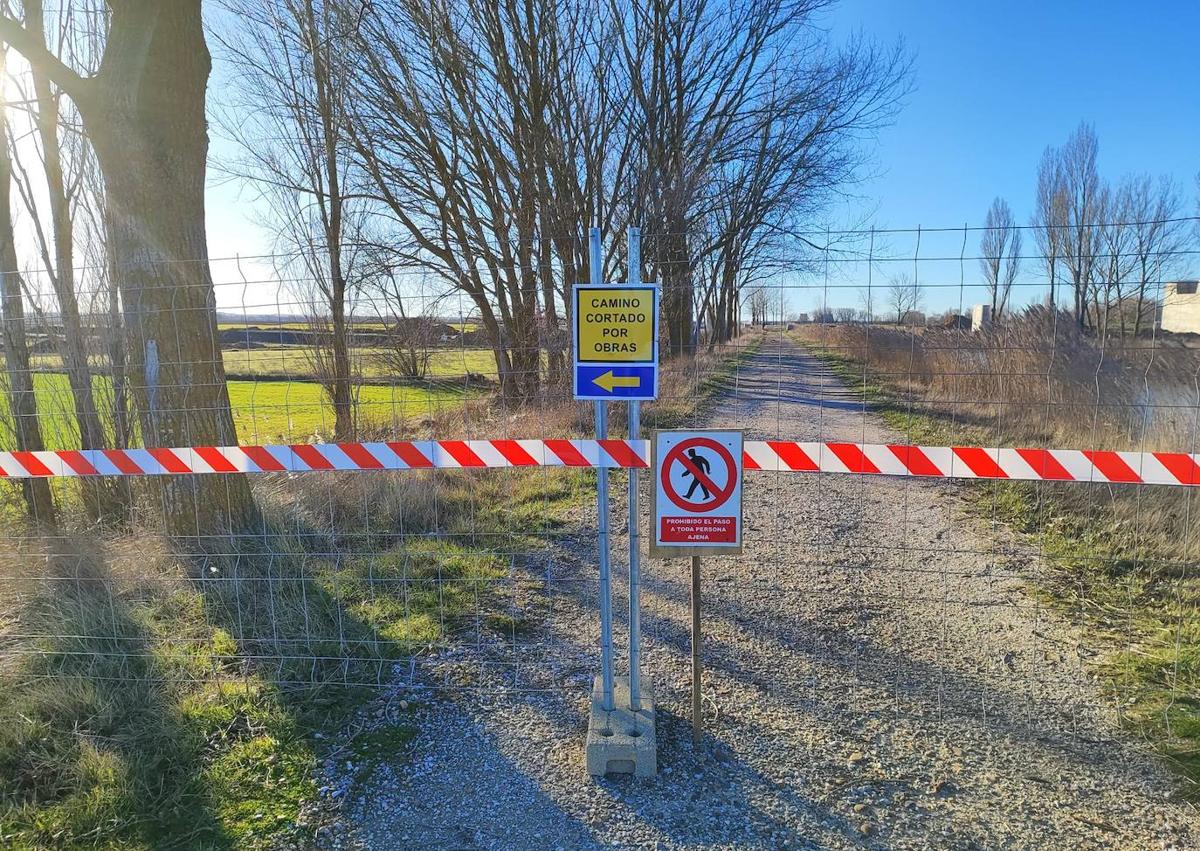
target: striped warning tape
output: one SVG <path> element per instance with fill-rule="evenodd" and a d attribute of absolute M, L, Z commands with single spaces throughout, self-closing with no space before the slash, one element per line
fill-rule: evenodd
<path fill-rule="evenodd" d="M 747 441 L 744 446 L 746 469 L 948 478 L 1188 485 L 1200 485 L 1200 455 L 1164 452 L 1130 452 L 1020 448 L 930 447 L 907 445 L 803 442 Z"/>
<path fill-rule="evenodd" d="M 249 446 L 0 452 L 0 476 L 15 478 L 44 477 L 121 476 L 239 473 L 427 469 L 436 468 L 484 468 L 537 466 L 601 467 L 614 468 L 649 466 L 647 441 L 611 440 L 461 440 L 370 442 Z"/>
<path fill-rule="evenodd" d="M 249 446 L 0 452 L 0 478 L 117 476 L 428 469 L 461 469 L 548 466 L 595 468 L 646 468 L 649 460 L 649 441 L 613 439 L 609 440 L 462 440 L 363 442 Z M 1200 485 L 1200 455 L 1165 452 L 1133 452 L 1015 448 L 947 447 L 825 442 L 745 441 L 743 450 L 746 470 L 949 478 Z"/>

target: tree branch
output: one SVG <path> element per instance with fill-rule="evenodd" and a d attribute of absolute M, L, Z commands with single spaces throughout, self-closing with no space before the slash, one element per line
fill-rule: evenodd
<path fill-rule="evenodd" d="M 48 49 L 45 44 L 16 20 L 6 15 L 0 15 L 0 41 L 5 42 L 23 56 L 35 69 L 44 74 L 78 104 L 80 97 L 86 96 L 91 80 L 83 77 L 68 66 Z"/>

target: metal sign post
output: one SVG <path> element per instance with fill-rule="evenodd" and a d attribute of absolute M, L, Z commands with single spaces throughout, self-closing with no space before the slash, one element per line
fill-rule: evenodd
<path fill-rule="evenodd" d="M 640 401 L 656 398 L 658 385 L 658 331 L 659 293 L 656 285 L 642 283 L 640 272 L 640 231 L 632 227 L 629 232 L 629 282 L 607 285 L 603 281 L 600 230 L 594 227 L 589 231 L 590 282 L 573 287 L 573 369 L 574 399 L 595 401 L 596 439 L 607 439 L 607 399 L 629 401 L 629 432 L 632 440 L 640 431 Z M 608 477 L 606 469 L 598 471 L 598 525 L 600 573 L 603 706 L 611 711 L 613 700 L 611 582 L 609 550 Z M 637 712 L 641 708 L 640 679 L 640 645 L 637 478 L 634 472 L 630 478 L 630 708 Z"/>
<path fill-rule="evenodd" d="M 611 582 L 609 548 L 609 523 L 608 470 L 602 467 L 598 471 L 597 509 L 598 513 L 598 544 L 600 615 L 601 668 L 603 707 L 606 711 L 611 711 L 614 705 L 613 696 Z M 597 226 L 589 231 L 590 251 L 590 282 L 593 287 L 603 286 L 601 231 Z M 607 415 L 606 402 L 597 400 L 594 404 L 596 440 L 607 439 Z"/>
<path fill-rule="evenodd" d="M 629 659 L 630 681 L 630 707 L 635 713 L 641 709 L 640 682 L 640 579 L 639 544 L 638 470 L 632 467 L 629 472 L 628 499 L 629 577 Z M 629 228 L 627 234 L 628 283 L 632 286 L 639 286 L 641 281 L 640 228 Z M 628 404 L 628 438 L 636 441 L 640 436 L 640 399 L 631 399 Z"/>
<path fill-rule="evenodd" d="M 701 601 L 700 567 L 701 563 L 700 556 L 693 556 L 691 560 L 691 644 L 692 686 L 692 732 L 693 742 L 697 744 L 701 741 L 703 726 L 701 690 L 702 668 L 701 627 L 700 619 Z"/>
<path fill-rule="evenodd" d="M 641 282 L 640 231 L 633 227 L 628 232 L 629 281 L 604 285 L 601 262 L 601 235 L 595 227 L 590 232 L 591 282 L 573 287 L 573 398 L 595 402 L 596 437 L 599 442 L 607 438 L 606 402 L 610 399 L 629 402 L 629 438 L 636 441 L 640 430 L 640 401 L 656 398 L 658 385 L 659 288 Z M 640 591 L 638 481 L 636 467 L 629 470 L 629 637 L 630 677 L 614 678 L 613 669 L 608 472 L 603 468 L 599 469 L 597 494 L 600 584 L 601 656 L 602 672 L 593 686 L 586 750 L 587 771 L 594 776 L 616 772 L 652 777 L 657 771 L 653 689 L 640 679 Z"/>

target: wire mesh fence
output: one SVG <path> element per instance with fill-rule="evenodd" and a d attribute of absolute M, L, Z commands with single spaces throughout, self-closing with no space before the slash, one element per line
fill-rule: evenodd
<path fill-rule="evenodd" d="M 0 586 L 5 721 L 28 745 L 51 722 L 36 696 L 65 686 L 81 706 L 71 722 L 109 731 L 127 702 L 195 706 L 246 688 L 305 703 L 361 686 L 570 701 L 587 692 L 598 661 L 594 472 L 544 468 L 283 473 L 178 478 L 94 477 L 6 482 Z M 849 724 L 864 734 L 919 738 L 924 725 L 962 733 L 968 746 L 999 738 L 1030 771 L 1046 769 L 1031 741 L 1054 736 L 1055 752 L 1085 760 L 1114 716 L 1195 773 L 1200 591 L 1192 488 L 1132 484 L 986 481 L 959 486 L 862 474 L 748 472 L 746 555 L 714 562 L 704 577 L 708 712 L 718 725 L 798 712 L 826 729 Z M 1110 258 L 1097 249 L 1089 276 L 1055 271 L 1053 303 L 1041 253 L 1014 254 L 1026 271 L 990 288 L 976 229 L 817 232 L 761 279 L 723 296 L 701 267 L 649 265 L 643 277 L 664 282 L 664 304 L 684 305 L 689 329 L 666 362 L 659 400 L 643 409 L 643 428 L 738 427 L 754 440 L 862 444 L 1052 448 L 1195 453 L 1200 410 L 1200 297 L 1193 294 L 1199 252 L 1186 246 L 1154 260 L 1155 277 L 1106 276 Z M 351 291 L 341 318 L 330 314 L 328 285 L 277 256 L 212 260 L 215 302 L 176 311 L 173 340 L 137 337 L 103 270 L 83 270 L 77 339 L 46 275 L 22 274 L 21 320 L 7 300 L 3 450 L 28 451 L 34 423 L 47 450 L 149 446 L 157 393 L 182 417 L 178 446 L 329 443 L 354 441 L 560 439 L 590 436 L 590 409 L 570 399 L 567 281 L 543 292 L 533 269 L 516 291 L 498 287 L 477 298 L 424 270 L 395 271 Z M 643 560 L 643 668 L 667 708 L 684 704 L 688 582 L 682 562 Z M 613 474 L 618 671 L 627 639 L 623 473 Z M 228 398 L 227 429 L 192 394 L 189 375 L 217 375 Z M 621 251 L 606 258 L 610 281 L 623 278 Z M 28 794 L 53 781 L 24 774 Z"/>

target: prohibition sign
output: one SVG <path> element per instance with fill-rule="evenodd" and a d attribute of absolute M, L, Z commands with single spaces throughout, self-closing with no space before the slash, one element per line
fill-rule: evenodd
<path fill-rule="evenodd" d="M 736 487 L 738 482 L 736 462 L 729 450 L 718 441 L 705 437 L 694 437 L 683 441 L 671 448 L 663 462 L 660 475 L 663 491 L 670 500 L 681 509 L 698 512 L 707 512 L 717 509 L 726 502 Z M 698 482 L 713 495 L 712 499 L 702 502 L 694 502 L 684 499 L 674 488 L 671 481 L 670 472 L 675 461 L 681 463 L 694 478 Z M 727 473 L 725 487 L 721 490 L 684 452 L 692 448 L 701 448 L 712 450 L 726 466 Z"/>

